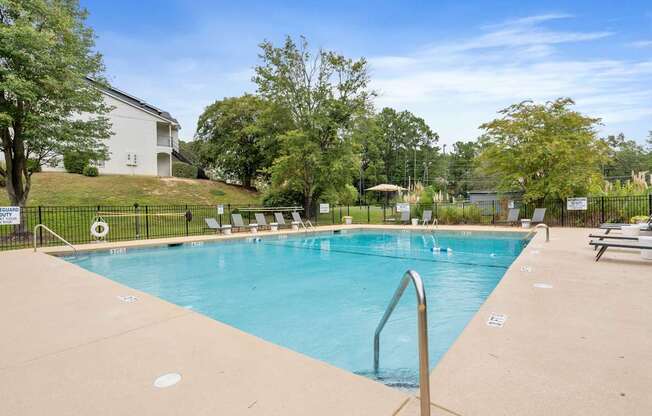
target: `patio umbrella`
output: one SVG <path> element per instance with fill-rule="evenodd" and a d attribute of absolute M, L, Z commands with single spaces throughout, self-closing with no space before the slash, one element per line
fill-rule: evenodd
<path fill-rule="evenodd" d="M 372 191 L 385 192 L 386 194 L 386 204 L 388 201 L 389 193 L 391 192 L 395 192 L 408 190 L 397 185 L 389 184 L 380 184 L 366 189 L 368 191 Z"/>
<path fill-rule="evenodd" d="M 389 184 L 381 184 L 365 189 L 368 191 L 391 192 L 403 191 L 407 189 L 403 188 L 397 185 Z"/>

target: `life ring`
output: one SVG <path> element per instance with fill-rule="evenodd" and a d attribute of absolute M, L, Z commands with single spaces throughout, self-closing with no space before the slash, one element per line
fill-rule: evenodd
<path fill-rule="evenodd" d="M 97 238 L 103 238 L 108 234 L 109 230 L 109 226 L 106 222 L 102 221 L 96 221 L 90 226 L 90 231 L 93 236 Z M 100 229 L 98 232 L 98 228 Z"/>

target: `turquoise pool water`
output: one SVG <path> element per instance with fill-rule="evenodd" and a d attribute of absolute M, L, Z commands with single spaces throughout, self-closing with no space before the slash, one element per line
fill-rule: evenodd
<path fill-rule="evenodd" d="M 523 233 L 454 232 L 368 231 L 351 230 L 340 233 L 296 234 L 289 236 L 268 236 L 202 244 L 130 249 L 124 253 L 99 252 L 66 260 L 116 281 L 201 313 L 267 340 L 350 371 L 373 377 L 373 332 L 406 269 L 415 269 L 423 278 L 427 293 L 430 349 L 430 364 L 433 368 L 502 277 L 506 269 L 519 254 L 527 241 Z M 417 383 L 417 341 L 415 299 L 413 289 L 409 288 L 382 333 L 379 379 L 389 385 L 411 387 Z M 435 246 L 451 250 L 432 252 Z"/>

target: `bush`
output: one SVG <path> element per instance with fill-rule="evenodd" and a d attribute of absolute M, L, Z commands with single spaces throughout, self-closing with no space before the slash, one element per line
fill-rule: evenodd
<path fill-rule="evenodd" d="M 631 218 L 630 221 L 631 224 L 644 223 L 648 221 L 649 220 L 649 216 L 643 215 L 639 215 Z"/>
<path fill-rule="evenodd" d="M 65 153 L 63 158 L 64 166 L 67 172 L 72 173 L 83 174 L 84 168 L 89 165 L 92 157 L 90 153 L 86 152 L 76 151 L 70 151 Z"/>
<path fill-rule="evenodd" d="M 174 177 L 195 179 L 197 178 L 198 168 L 189 164 L 182 162 L 173 162 L 172 167 L 172 174 Z"/>
<path fill-rule="evenodd" d="M 352 205 L 356 203 L 358 198 L 358 191 L 354 186 L 350 184 L 346 184 L 345 187 L 338 192 L 339 198 L 339 203 L 343 205 Z"/>
<path fill-rule="evenodd" d="M 84 167 L 83 171 L 83 175 L 89 177 L 97 177 L 99 174 L 98 168 L 94 166 L 88 165 Z"/>
<path fill-rule="evenodd" d="M 263 197 L 262 205 L 266 207 L 293 206 L 302 206 L 302 195 L 298 192 L 285 189 L 270 189 Z"/>

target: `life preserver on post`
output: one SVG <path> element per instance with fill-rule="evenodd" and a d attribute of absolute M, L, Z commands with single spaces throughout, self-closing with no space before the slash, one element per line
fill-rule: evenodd
<path fill-rule="evenodd" d="M 96 221 L 90 226 L 90 231 L 93 236 L 97 238 L 103 238 L 108 234 L 109 230 L 109 226 L 106 222 L 102 221 Z"/>

